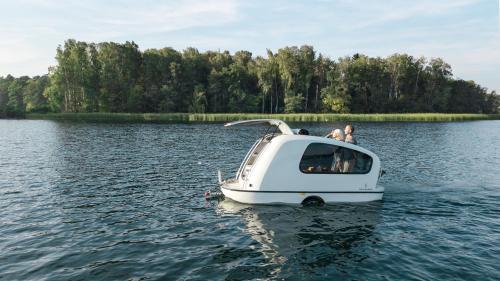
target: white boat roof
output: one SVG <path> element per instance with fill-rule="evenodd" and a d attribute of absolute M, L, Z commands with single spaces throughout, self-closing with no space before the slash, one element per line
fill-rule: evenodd
<path fill-rule="evenodd" d="M 264 124 L 268 124 L 272 126 L 277 126 L 283 135 L 294 135 L 293 131 L 290 128 L 284 121 L 276 119 L 253 119 L 251 120 L 243 120 L 231 122 L 224 125 L 226 127 L 237 125 L 253 125 Z"/>

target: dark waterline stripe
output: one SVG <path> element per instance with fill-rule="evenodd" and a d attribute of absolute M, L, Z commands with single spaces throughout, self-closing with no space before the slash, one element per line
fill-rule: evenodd
<path fill-rule="evenodd" d="M 245 192 L 264 193 L 384 193 L 384 191 L 270 191 L 248 190 L 234 189 L 226 188 L 221 186 L 221 188 L 231 191 L 241 192 Z"/>

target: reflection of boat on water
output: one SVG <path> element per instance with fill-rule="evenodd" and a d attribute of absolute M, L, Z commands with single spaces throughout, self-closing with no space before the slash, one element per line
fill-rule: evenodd
<path fill-rule="evenodd" d="M 330 265 L 337 267 L 362 261 L 368 257 L 372 242 L 376 242 L 373 232 L 380 219 L 380 210 L 382 205 L 380 201 L 365 203 L 330 205 L 319 208 L 304 208 L 292 206 L 267 206 L 263 205 L 253 206 L 243 204 L 230 200 L 224 200 L 219 203 L 218 212 L 225 214 L 236 214 L 241 215 L 246 225 L 245 231 L 256 241 L 261 245 L 255 249 L 261 252 L 269 262 L 282 268 L 284 266 L 293 266 L 306 271 L 312 267 Z"/>
<path fill-rule="evenodd" d="M 266 124 L 270 125 L 264 135 L 256 141 L 244 159 L 234 179 L 223 180 L 219 171 L 219 181 L 221 189 L 225 196 L 242 203 L 257 204 L 283 203 L 294 204 L 301 204 L 332 202 L 363 202 L 383 199 L 384 187 L 377 185 L 381 172 L 381 164 L 378 156 L 368 150 L 356 145 L 323 137 L 303 135 L 290 129 L 287 124 L 280 120 L 270 119 L 260 119 L 232 122 L 224 126 Z"/>

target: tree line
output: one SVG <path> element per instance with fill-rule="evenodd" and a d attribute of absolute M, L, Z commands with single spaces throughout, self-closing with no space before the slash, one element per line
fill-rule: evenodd
<path fill-rule="evenodd" d="M 220 112 L 257 113 L 294 113 L 299 112 L 370 113 L 440 112 L 447 113 L 495 113 L 499 111 L 500 100 L 494 91 L 490 92 L 473 81 L 467 81 L 453 78 L 451 66 L 440 58 L 415 57 L 405 54 L 395 54 L 385 58 L 356 54 L 334 60 L 316 52 L 311 45 L 284 47 L 275 52 L 268 50 L 265 56 L 253 56 L 249 51 L 238 51 L 233 54 L 227 51 L 211 51 L 201 52 L 192 47 L 181 51 L 170 48 L 140 50 L 135 42 L 117 43 L 112 42 L 90 43 L 70 39 L 56 49 L 56 66 L 50 67 L 47 75 L 32 77 L 0 77 L 0 117 L 22 116 L 26 112 L 177 112 L 212 113 Z"/>

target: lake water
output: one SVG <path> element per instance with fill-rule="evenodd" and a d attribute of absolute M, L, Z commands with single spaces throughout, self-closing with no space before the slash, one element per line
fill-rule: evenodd
<path fill-rule="evenodd" d="M 247 206 L 228 201 L 206 203 L 203 192 L 216 186 L 218 167 L 227 176 L 235 172 L 248 149 L 263 131 L 264 127 L 243 127 L 225 128 L 219 124 L 100 124 L 0 119 L 0 280 L 222 280 L 274 279 L 297 280 L 500 280 L 500 120 L 457 123 L 357 123 L 356 132 L 359 143 L 378 154 L 387 173 L 380 182 L 386 187 L 384 201 L 360 204 L 345 204 L 308 208 L 289 206 Z M 308 124 L 291 124 L 309 129 L 312 134 L 324 135 L 333 127 L 340 127 L 345 124 Z"/>

